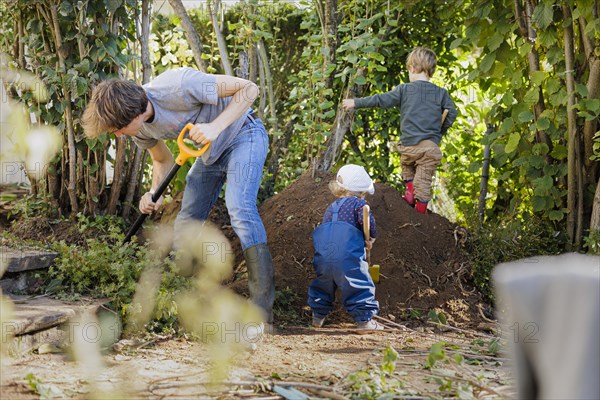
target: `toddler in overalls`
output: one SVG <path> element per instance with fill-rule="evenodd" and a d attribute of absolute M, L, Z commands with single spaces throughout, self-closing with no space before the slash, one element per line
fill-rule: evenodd
<path fill-rule="evenodd" d="M 373 182 L 365 169 L 361 166 L 350 164 L 344 166 L 338 171 L 336 179 L 329 184 L 329 188 L 338 199 L 327 208 L 321 225 L 317 227 L 313 233 L 313 242 L 315 251 L 313 266 L 317 276 L 310 285 L 308 291 L 308 303 L 312 310 L 314 327 L 322 327 L 326 316 L 332 311 L 336 289 L 340 288 L 342 304 L 361 330 L 382 330 L 384 326 L 371 319 L 379 312 L 379 304 L 375 297 L 375 285 L 369 273 L 365 255 L 365 245 L 370 249 L 376 237 L 376 227 L 374 218 L 370 213 L 370 241 L 366 243 L 363 231 L 363 206 L 367 204 L 364 198 L 367 193 L 374 194 Z"/>

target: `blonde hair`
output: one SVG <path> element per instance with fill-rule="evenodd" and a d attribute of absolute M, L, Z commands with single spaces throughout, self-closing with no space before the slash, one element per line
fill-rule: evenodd
<path fill-rule="evenodd" d="M 367 192 L 360 192 L 350 191 L 342 187 L 341 186 L 338 181 L 334 180 L 329 182 L 328 186 L 333 195 L 339 198 L 343 197 L 354 196 L 362 198 L 366 198 Z"/>
<path fill-rule="evenodd" d="M 148 104 L 148 98 L 143 88 L 134 82 L 114 79 L 102 82 L 94 89 L 90 100 L 82 116 L 82 123 L 86 136 L 92 138 L 96 138 L 102 133 L 111 130 L 118 130 L 128 125 L 137 117 L 146 111 Z"/>
<path fill-rule="evenodd" d="M 437 63 L 437 58 L 434 52 L 427 48 L 419 47 L 415 47 L 408 56 L 406 64 L 408 68 L 412 68 L 416 73 L 420 73 L 424 72 L 430 77 L 432 77 L 435 71 Z"/>

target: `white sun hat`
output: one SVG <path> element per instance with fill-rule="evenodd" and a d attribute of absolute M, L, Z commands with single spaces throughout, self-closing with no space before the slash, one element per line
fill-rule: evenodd
<path fill-rule="evenodd" d="M 340 187 L 346 190 L 354 192 L 367 192 L 370 194 L 374 194 L 374 184 L 364 167 L 353 164 L 347 164 L 339 169 L 337 175 L 336 180 Z"/>

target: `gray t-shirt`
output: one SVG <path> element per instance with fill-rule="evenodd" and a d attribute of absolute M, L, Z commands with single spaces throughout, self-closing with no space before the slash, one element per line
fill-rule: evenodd
<path fill-rule="evenodd" d="M 152 121 L 143 123 L 140 132 L 133 139 L 138 146 L 144 149 L 148 149 L 156 145 L 158 140 L 176 139 L 181 131 L 187 123 L 208 123 L 213 121 L 226 107 L 231 102 L 231 97 L 218 98 L 215 76 L 190 68 L 178 68 L 164 72 L 143 87 L 154 108 L 154 117 Z M 228 147 L 239 132 L 246 117 L 242 117 L 236 120 L 219 135 L 202 157 L 205 164 L 213 164 Z"/>
<path fill-rule="evenodd" d="M 454 122 L 457 116 L 457 112 L 453 102 L 446 90 L 430 82 L 420 80 L 399 85 L 391 91 L 373 96 L 355 99 L 355 108 L 375 107 L 388 108 L 396 106 L 400 108 L 400 128 L 401 134 L 400 141 L 403 146 L 413 146 L 424 140 L 430 140 L 439 145 L 441 141 L 442 136 Z M 449 110 L 444 124 L 440 127 L 442 115 L 444 108 Z"/>

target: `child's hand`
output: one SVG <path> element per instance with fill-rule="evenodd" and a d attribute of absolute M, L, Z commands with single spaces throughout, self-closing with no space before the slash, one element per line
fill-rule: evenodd
<path fill-rule="evenodd" d="M 376 239 L 374 238 L 369 239 L 371 240 L 365 240 L 365 248 L 370 251 L 371 250 Z"/>
<path fill-rule="evenodd" d="M 351 110 L 355 108 L 355 100 L 353 99 L 344 99 L 342 102 L 342 107 L 347 111 Z"/>

